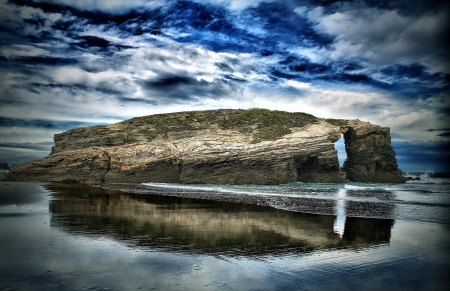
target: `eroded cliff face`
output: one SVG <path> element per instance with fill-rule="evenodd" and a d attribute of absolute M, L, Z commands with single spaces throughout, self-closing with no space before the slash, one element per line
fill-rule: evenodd
<path fill-rule="evenodd" d="M 363 122 L 356 120 L 350 120 L 348 126 L 343 128 L 347 158 L 343 167 L 349 181 L 362 182 L 369 182 L 392 183 L 405 182 L 405 178 L 402 175 L 402 173 L 398 166 L 394 151 L 391 145 L 390 129 L 371 124 L 367 122 Z"/>
<path fill-rule="evenodd" d="M 356 120 L 334 122 L 330 120 L 319 119 L 307 114 L 253 109 L 255 110 L 228 110 L 188 112 L 141 117 L 110 125 L 79 128 L 55 135 L 55 144 L 51 155 L 43 159 L 14 167 L 8 174 L 7 179 L 19 181 L 50 181 L 84 183 L 89 184 L 121 182 L 139 183 L 144 182 L 235 184 L 276 184 L 300 181 L 311 182 L 341 183 L 348 181 L 381 182 L 404 182 L 395 159 L 395 154 L 390 144 L 389 129 Z M 340 169 L 334 144 L 340 137 L 344 133 L 348 158 L 345 164 L 347 174 Z"/>

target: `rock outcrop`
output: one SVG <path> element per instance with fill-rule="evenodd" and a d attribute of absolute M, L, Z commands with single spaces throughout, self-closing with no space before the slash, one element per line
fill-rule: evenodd
<path fill-rule="evenodd" d="M 10 169 L 8 163 L 3 163 L 5 162 L 0 161 L 0 171 L 9 171 Z"/>
<path fill-rule="evenodd" d="M 394 151 L 391 145 L 391 140 L 389 128 L 382 127 L 365 122 L 361 122 L 356 120 L 350 120 L 348 126 L 343 128 L 347 158 L 342 169 L 346 172 L 348 180 L 359 182 L 374 182 L 387 183 L 404 182 L 407 180 L 402 175 L 401 169 L 399 170 Z"/>
<path fill-rule="evenodd" d="M 49 157 L 14 167 L 7 175 L 7 180 L 24 181 L 50 181 L 92 184 L 118 182 L 138 183 L 143 182 L 240 184 L 278 184 L 298 181 L 311 182 L 341 183 L 346 181 L 377 182 L 404 182 L 390 143 L 389 129 L 356 120 L 340 120 L 320 119 L 305 113 L 291 113 L 258 109 L 244 110 L 224 110 L 187 112 L 139 117 L 111 125 L 79 128 L 55 135 L 55 144 Z M 340 137 L 344 133 L 348 158 L 344 166 L 345 172 L 340 169 L 334 144 Z"/>

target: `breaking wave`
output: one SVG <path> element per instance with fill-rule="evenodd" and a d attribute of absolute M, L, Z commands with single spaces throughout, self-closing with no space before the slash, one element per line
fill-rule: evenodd
<path fill-rule="evenodd" d="M 413 179 L 406 182 L 408 183 L 417 184 L 450 184 L 450 173 L 438 173 L 431 171 L 428 171 L 424 172 L 420 172 L 404 173 L 404 176 Z"/>

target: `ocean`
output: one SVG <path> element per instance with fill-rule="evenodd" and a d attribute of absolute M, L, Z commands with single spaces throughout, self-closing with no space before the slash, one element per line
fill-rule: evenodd
<path fill-rule="evenodd" d="M 415 173 L 420 179 L 401 184 L 367 184 L 363 183 L 329 184 L 296 183 L 272 186 L 256 185 L 181 185 L 156 183 L 99 185 L 95 187 L 46 183 L 1 182 L 0 191 L 0 290 L 350 290 L 448 290 L 450 286 L 450 178 L 438 178 L 431 173 Z"/>

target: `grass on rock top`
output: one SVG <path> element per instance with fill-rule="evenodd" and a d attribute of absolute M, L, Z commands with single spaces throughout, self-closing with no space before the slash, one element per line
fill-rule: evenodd
<path fill-rule="evenodd" d="M 348 120 L 342 119 L 326 119 L 327 122 L 336 126 L 341 126 L 348 125 Z"/>
<path fill-rule="evenodd" d="M 235 129 L 243 133 L 249 133 L 253 132 L 253 126 L 256 126 L 259 131 L 253 134 L 253 143 L 257 143 L 266 140 L 275 140 L 280 138 L 283 136 L 292 132 L 290 128 L 295 127 L 302 127 L 308 124 L 317 122 L 317 118 L 309 114 L 303 113 L 292 113 L 281 111 L 273 111 L 266 109 L 253 108 L 248 110 L 238 111 L 230 116 L 229 117 L 218 120 L 219 126 L 226 129 Z"/>
<path fill-rule="evenodd" d="M 318 119 L 312 115 L 306 113 L 296 112 L 293 113 L 282 111 L 254 108 L 246 110 L 217 110 L 207 111 L 185 112 L 170 114 L 152 116 L 146 120 L 148 124 L 154 126 L 157 134 L 163 134 L 167 135 L 168 132 L 173 132 L 189 130 L 196 130 L 205 128 L 211 124 L 216 123 L 221 129 L 231 129 L 248 134 L 253 133 L 253 143 L 257 143 L 266 140 L 276 140 L 287 134 L 291 133 L 291 127 L 302 127 L 308 124 L 317 123 Z M 338 126 L 348 124 L 347 120 L 331 119 L 325 121 Z"/>

